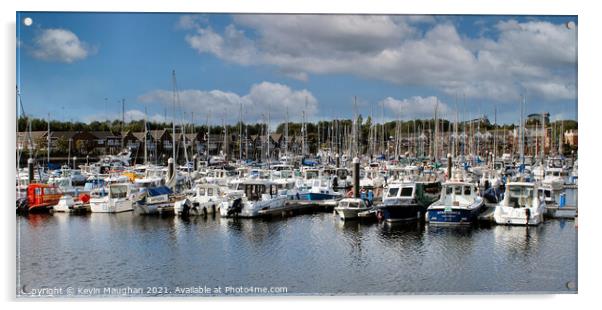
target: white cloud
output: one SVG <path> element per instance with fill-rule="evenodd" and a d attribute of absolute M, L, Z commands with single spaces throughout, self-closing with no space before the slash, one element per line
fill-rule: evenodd
<path fill-rule="evenodd" d="M 241 103 L 243 107 L 243 117 L 245 122 L 267 121 L 268 113 L 272 124 L 284 121 L 288 110 L 290 121 L 300 121 L 304 109 L 308 119 L 317 114 L 318 110 L 318 102 L 311 92 L 304 90 L 294 90 L 285 85 L 276 83 L 263 82 L 252 86 L 248 94 L 242 95 L 231 92 L 226 92 L 219 90 L 206 91 L 202 90 L 182 90 L 178 92 L 178 105 L 176 110 L 188 113 L 193 112 L 196 120 L 210 118 L 211 124 L 221 124 L 224 118 L 229 124 L 239 121 Z M 173 101 L 173 92 L 169 90 L 154 90 L 138 97 L 138 101 L 142 103 L 157 103 L 172 107 Z M 305 103 L 307 99 L 307 107 Z"/>
<path fill-rule="evenodd" d="M 399 117 L 403 119 L 428 118 L 434 118 L 435 114 L 435 109 L 437 109 L 437 114 L 439 118 L 445 118 L 447 114 L 452 111 L 447 104 L 443 102 L 436 97 L 432 96 L 427 97 L 415 96 L 410 98 L 398 99 L 388 97 L 382 100 L 379 104 L 381 104 L 391 113 L 386 113 L 393 119 Z"/>
<path fill-rule="evenodd" d="M 70 31 L 65 29 L 43 29 L 33 40 L 33 44 L 31 52 L 32 56 L 38 59 L 49 61 L 55 61 L 67 63 L 72 63 L 79 60 L 85 59 L 88 55 L 92 53 L 92 49 L 84 42 L 79 39 L 77 35 Z"/>
<path fill-rule="evenodd" d="M 493 29 L 488 31 L 493 37 L 468 38 L 461 35 L 453 24 L 444 21 L 439 23 L 427 16 L 313 15 L 234 15 L 233 22 L 221 33 L 197 24 L 194 32 L 186 35 L 186 42 L 200 53 L 209 53 L 229 62 L 245 65 L 267 65 L 275 67 L 286 76 L 303 81 L 309 80 L 311 74 L 350 74 L 367 78 L 382 80 L 402 85 L 431 87 L 449 94 L 464 93 L 470 98 L 481 98 L 512 102 L 524 91 L 547 100 L 574 98 L 575 93 L 558 87 L 563 84 L 571 84 L 576 78 L 577 44 L 576 25 L 572 30 L 562 24 L 539 21 L 518 22 L 513 20 L 499 22 Z"/>
<path fill-rule="evenodd" d="M 165 115 L 156 114 L 152 114 L 146 115 L 143 111 L 135 109 L 125 111 L 123 117 L 126 122 L 141 120 L 147 119 L 148 121 L 159 122 L 167 122 L 172 121 L 170 117 L 165 118 Z M 83 121 L 87 123 L 94 121 L 119 120 L 123 119 L 121 113 L 113 113 L 109 115 L 99 114 L 86 116 Z"/>

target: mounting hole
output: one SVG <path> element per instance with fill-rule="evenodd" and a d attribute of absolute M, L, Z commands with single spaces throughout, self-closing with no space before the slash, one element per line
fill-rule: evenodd
<path fill-rule="evenodd" d="M 33 20 L 29 17 L 27 17 L 23 19 L 23 24 L 26 26 L 31 26 L 33 22 Z"/>

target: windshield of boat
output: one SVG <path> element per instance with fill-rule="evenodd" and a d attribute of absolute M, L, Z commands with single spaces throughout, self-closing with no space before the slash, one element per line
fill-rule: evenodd
<path fill-rule="evenodd" d="M 111 194 L 110 195 L 111 198 L 125 198 L 127 195 L 127 186 L 123 185 L 119 185 L 121 186 L 111 186 L 110 189 Z"/>
<path fill-rule="evenodd" d="M 360 208 L 361 206 L 359 202 L 355 201 L 350 202 L 348 201 L 341 201 L 340 204 L 341 207 L 350 208 Z"/>
<path fill-rule="evenodd" d="M 510 198 L 527 198 L 531 197 L 533 192 L 533 188 L 529 187 L 517 186 L 510 186 L 508 190 L 509 192 Z"/>
<path fill-rule="evenodd" d="M 312 170 L 307 170 L 306 173 L 306 179 L 310 179 L 317 178 L 318 176 L 318 171 Z"/>
<path fill-rule="evenodd" d="M 280 174 L 281 178 L 291 178 L 292 176 L 292 171 L 288 170 L 284 170 L 280 171 Z"/>
<path fill-rule="evenodd" d="M 348 175 L 348 174 L 347 170 L 342 169 L 338 169 L 340 170 L 337 170 L 337 175 L 338 177 L 343 179 L 347 177 Z"/>
<path fill-rule="evenodd" d="M 390 187 L 387 195 L 387 197 L 396 197 L 399 191 L 399 188 L 393 187 L 391 189 Z"/>
<path fill-rule="evenodd" d="M 401 193 L 401 197 L 410 197 L 412 196 L 413 188 L 411 187 L 403 187 Z"/>

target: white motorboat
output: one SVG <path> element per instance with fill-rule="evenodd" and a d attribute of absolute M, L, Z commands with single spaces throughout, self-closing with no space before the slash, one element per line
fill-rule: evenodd
<path fill-rule="evenodd" d="M 216 184 L 197 184 L 185 198 L 177 200 L 174 204 L 174 214 L 184 216 L 191 215 L 204 215 L 218 213 L 220 205 L 224 201 L 226 192 L 221 187 Z"/>
<path fill-rule="evenodd" d="M 56 212 L 84 213 L 90 211 L 89 195 L 84 194 L 74 199 L 72 195 L 68 194 L 64 194 L 60 199 L 57 205 L 53 206 L 53 210 Z"/>
<path fill-rule="evenodd" d="M 133 204 L 133 208 L 136 214 L 144 215 L 157 214 L 164 214 L 173 213 L 174 209 L 174 203 L 176 200 L 176 196 L 170 188 L 166 186 L 159 186 L 157 187 L 152 187 L 148 188 L 137 196 Z"/>
<path fill-rule="evenodd" d="M 368 211 L 370 209 L 364 200 L 359 198 L 343 198 L 336 204 L 335 211 L 342 220 L 357 219 L 360 212 Z"/>
<path fill-rule="evenodd" d="M 129 211 L 133 211 L 132 194 L 130 188 L 130 184 L 126 183 L 114 183 L 105 188 L 95 190 L 91 193 L 90 204 L 91 212 L 100 213 L 116 213 Z"/>
<path fill-rule="evenodd" d="M 228 199 L 222 202 L 220 209 L 220 215 L 223 217 L 258 217 L 260 210 L 274 209 L 284 207 L 288 197 L 278 194 L 278 184 L 268 180 L 254 179 L 238 181 L 232 185 L 236 191 L 228 194 Z"/>
<path fill-rule="evenodd" d="M 538 196 L 538 188 L 535 183 L 525 182 L 511 182 L 506 185 L 506 191 L 503 199 L 496 207 L 494 214 L 494 219 L 497 224 L 510 225 L 537 225 L 543 222 L 543 218 L 545 210 L 545 201 Z"/>

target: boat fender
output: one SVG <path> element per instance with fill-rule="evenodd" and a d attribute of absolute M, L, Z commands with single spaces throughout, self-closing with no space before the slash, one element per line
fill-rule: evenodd
<path fill-rule="evenodd" d="M 383 213 L 383 211 L 381 210 L 377 210 L 376 213 L 376 217 L 378 221 L 382 221 L 384 216 Z"/>

